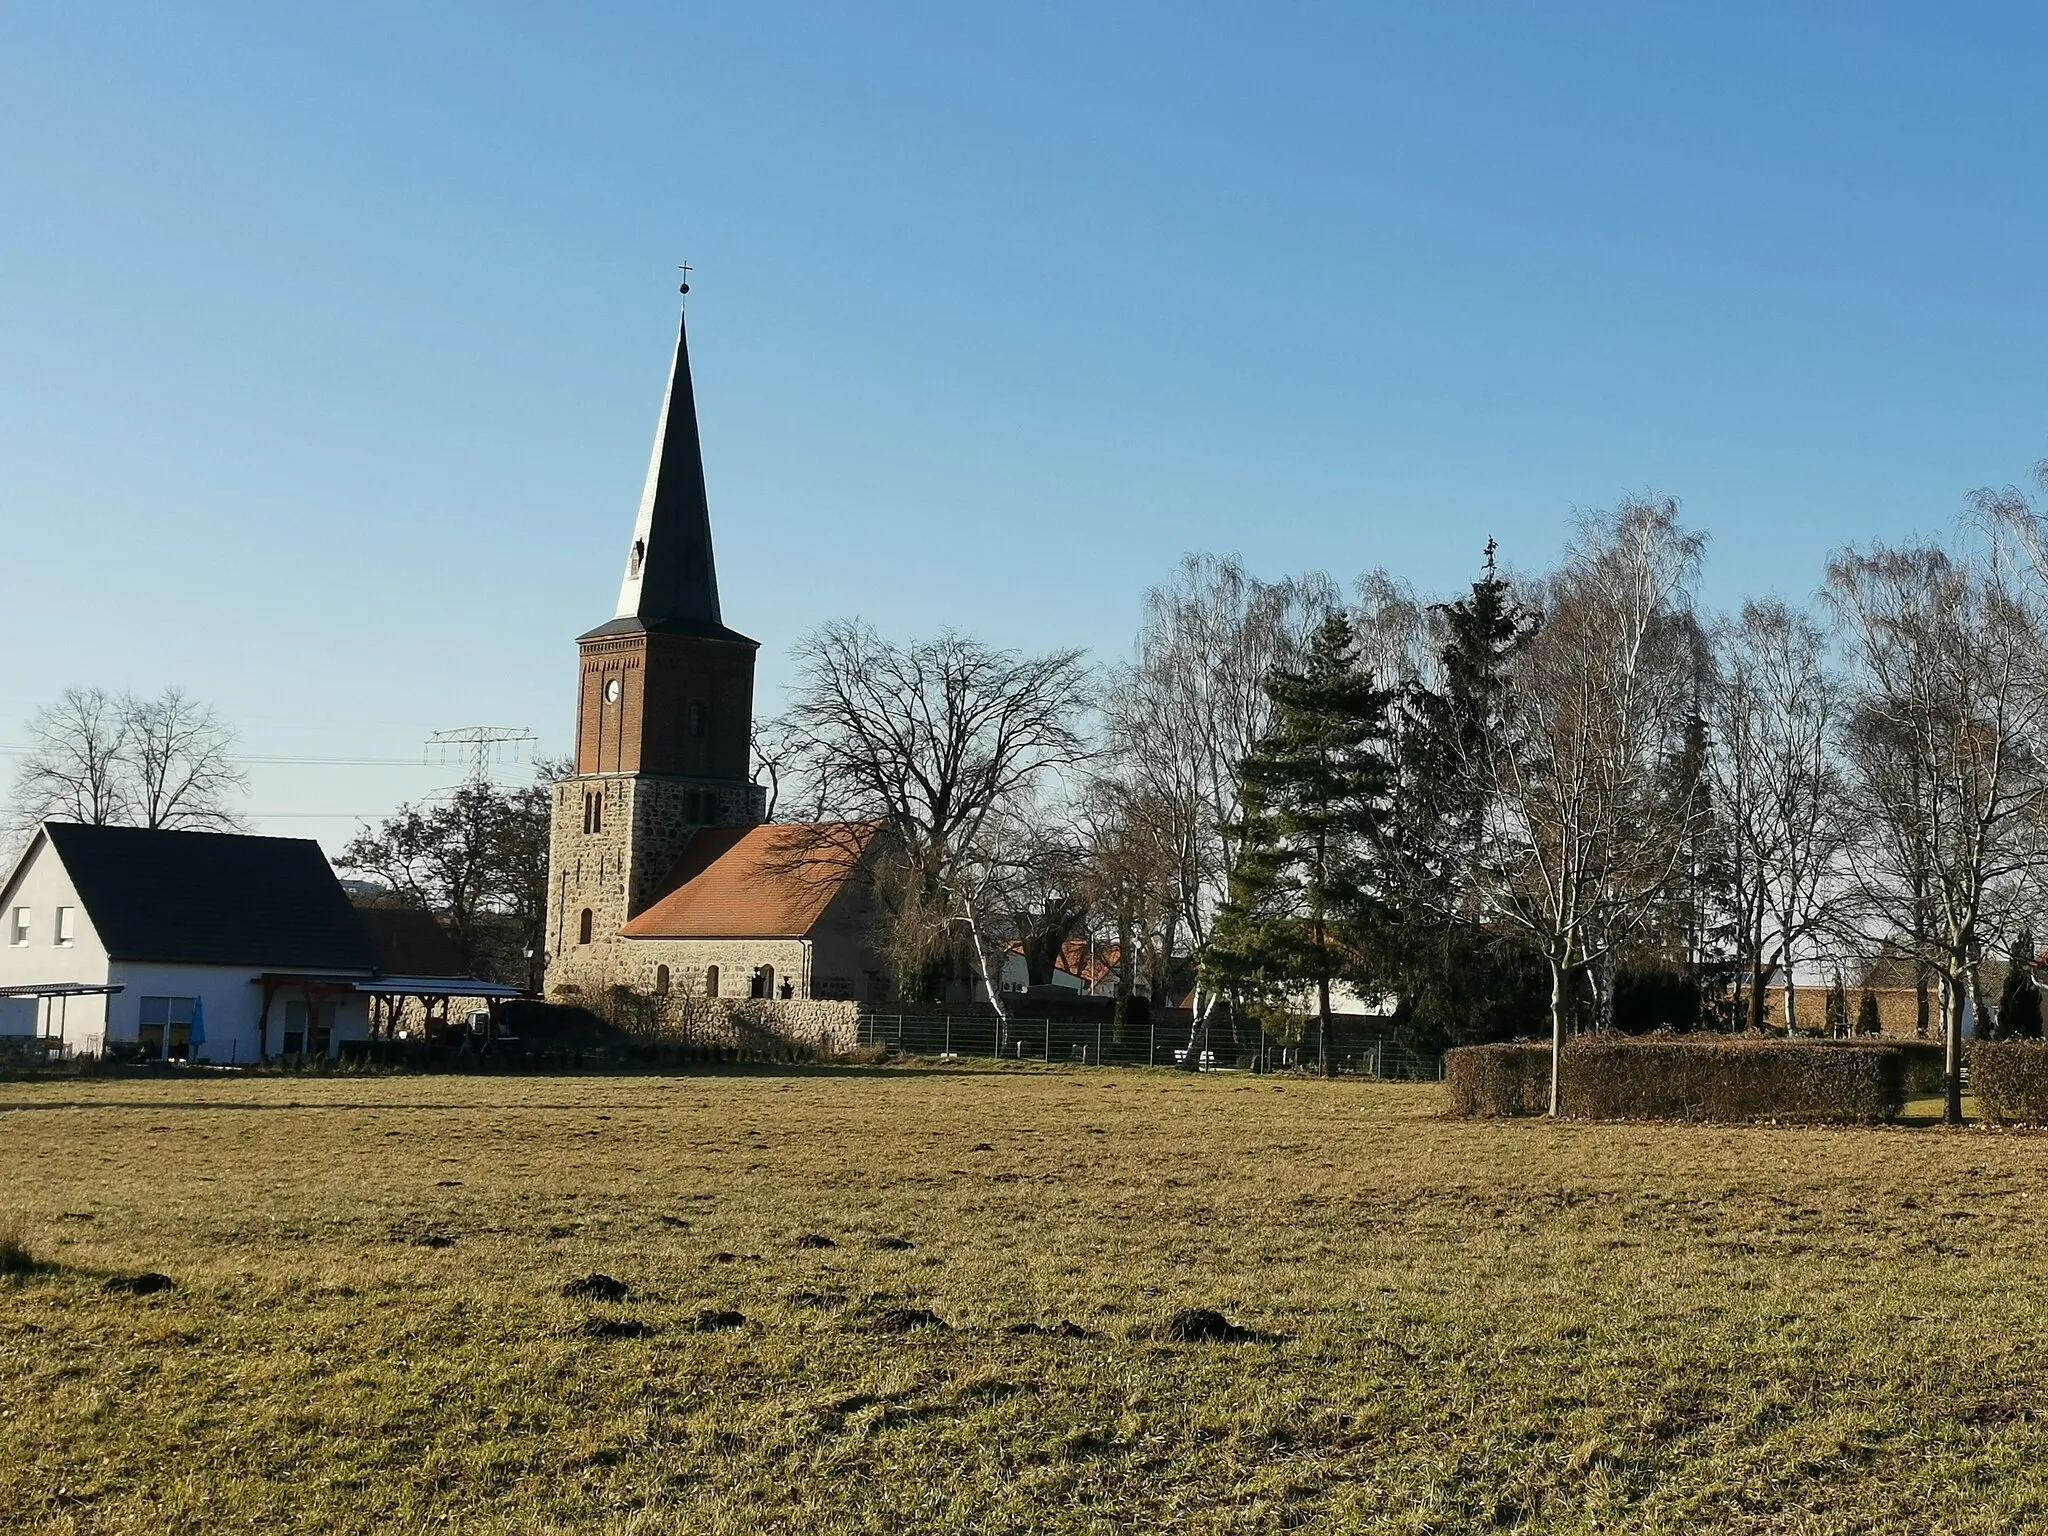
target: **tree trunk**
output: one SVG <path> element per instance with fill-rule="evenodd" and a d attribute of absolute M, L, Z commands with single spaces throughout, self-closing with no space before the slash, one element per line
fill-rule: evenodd
<path fill-rule="evenodd" d="M 1327 1078 L 1333 1074 L 1327 1044 L 1331 1020 L 1330 990 L 1328 974 L 1318 977 L 1318 1027 L 1319 1031 L 1318 1052 L 1320 1075 Z"/>
<path fill-rule="evenodd" d="M 1564 1006 L 1565 971 L 1555 957 L 1549 959 L 1551 974 L 1551 1017 L 1552 1021 L 1551 1072 L 1548 1113 L 1551 1118 L 1557 1118 L 1561 1113 L 1560 1093 L 1561 1057 L 1565 1039 Z"/>
<path fill-rule="evenodd" d="M 1945 1051 L 1945 1094 L 1944 1121 L 1950 1125 L 1962 1124 L 1961 1033 L 1961 1017 L 1967 990 L 1963 978 L 1944 973 L 1943 982 L 1944 1043 Z"/>

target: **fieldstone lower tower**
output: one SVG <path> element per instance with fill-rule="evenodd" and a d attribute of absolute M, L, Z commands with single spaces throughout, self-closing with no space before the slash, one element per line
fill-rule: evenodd
<path fill-rule="evenodd" d="M 748 826 L 763 820 L 764 792 L 749 779 L 756 642 L 722 625 L 685 326 L 681 328 L 614 618 L 581 636 L 574 777 L 556 786 L 550 849 L 546 987 L 550 995 L 597 997 L 616 984 L 648 991 L 654 978 L 637 975 L 620 927 L 654 900 L 692 834 L 704 826 Z"/>

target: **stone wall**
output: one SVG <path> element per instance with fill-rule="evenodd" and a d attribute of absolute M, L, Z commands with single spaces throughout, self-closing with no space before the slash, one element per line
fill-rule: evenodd
<path fill-rule="evenodd" d="M 747 1000 L 753 975 L 762 964 L 773 966 L 776 986 L 789 980 L 798 1000 L 809 999 L 811 947 L 807 940 L 785 938 L 727 939 L 637 939 L 592 946 L 580 963 L 550 971 L 547 984 L 550 1000 L 595 1003 L 619 985 L 653 997 L 663 993 L 661 968 L 668 968 L 667 994 L 679 998 L 706 998 L 709 967 L 718 966 L 720 1001 Z"/>

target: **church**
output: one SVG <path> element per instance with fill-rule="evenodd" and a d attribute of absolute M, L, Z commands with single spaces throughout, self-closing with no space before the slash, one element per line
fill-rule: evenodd
<path fill-rule="evenodd" d="M 613 617 L 580 636 L 573 776 L 557 785 L 550 840 L 547 992 L 562 1001 L 595 1000 L 622 986 L 643 994 L 720 998 L 881 1000 L 892 995 L 894 981 L 881 955 L 873 890 L 860 871 L 867 829 L 842 825 L 764 824 L 766 792 L 750 778 L 756 642 L 723 623 L 684 316 Z"/>

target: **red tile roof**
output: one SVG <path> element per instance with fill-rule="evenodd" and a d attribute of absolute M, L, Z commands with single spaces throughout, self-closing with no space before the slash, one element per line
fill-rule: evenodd
<path fill-rule="evenodd" d="M 691 838 L 666 881 L 663 894 L 621 929 L 624 936 L 638 938 L 795 937 L 807 934 L 850 877 L 874 829 L 860 824 L 784 824 L 700 830 Z"/>

